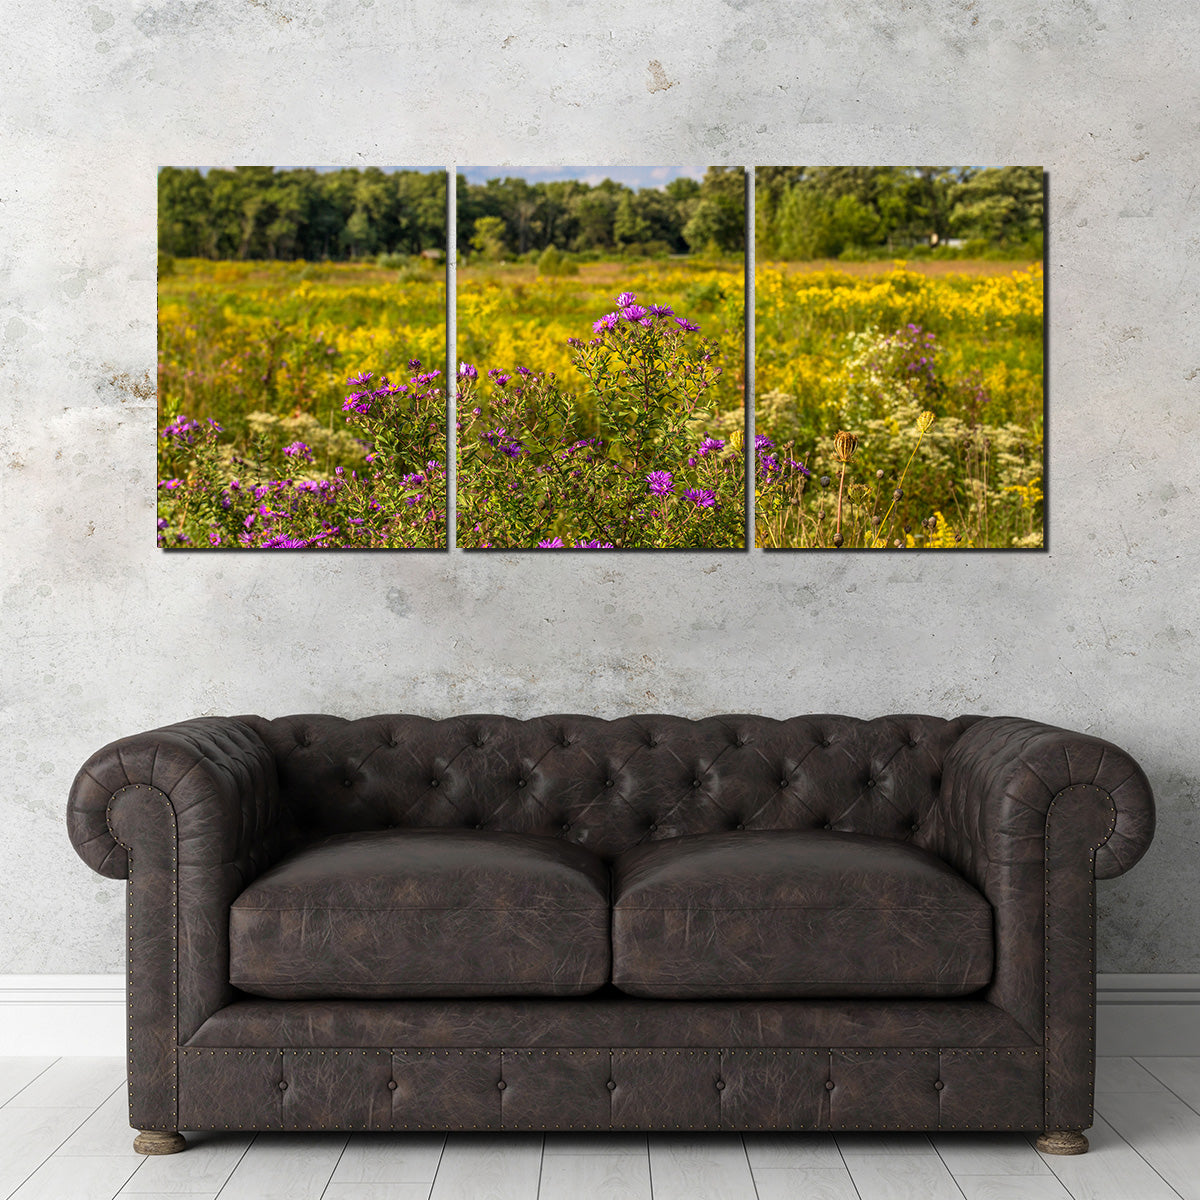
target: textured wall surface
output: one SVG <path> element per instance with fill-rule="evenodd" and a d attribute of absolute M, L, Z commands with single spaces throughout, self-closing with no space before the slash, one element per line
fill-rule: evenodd
<path fill-rule="evenodd" d="M 692 3 L 431 0 L 137 0 L 61 6 L 42 0 L 5 11 L 0 102 L 0 577 L 4 667 L 0 714 L 0 805 L 6 842 L 0 973 L 120 971 L 124 889 L 84 868 L 64 835 L 65 795 L 77 766 L 106 740 L 189 715 L 225 712 L 673 712 L 1018 713 L 1098 734 L 1127 747 L 1148 771 L 1160 801 L 1160 835 L 1131 875 L 1101 887 L 1101 970 L 1200 972 L 1200 928 L 1191 909 L 1197 862 L 1196 612 L 1200 591 L 1200 353 L 1195 329 L 1200 269 L 1196 47 L 1200 23 L 1189 0 L 1133 5 L 1107 0 L 817 0 L 799 7 L 768 0 L 696 0 Z M 155 167 L 159 164 L 448 162 L 1038 163 L 1049 170 L 1049 553 L 1016 555 L 640 554 L 635 555 L 165 554 L 154 547 Z"/>

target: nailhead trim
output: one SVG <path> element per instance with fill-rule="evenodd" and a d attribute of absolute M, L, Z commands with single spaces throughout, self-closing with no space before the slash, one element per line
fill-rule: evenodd
<path fill-rule="evenodd" d="M 1109 825 L 1100 841 L 1090 848 L 1090 866 L 1091 882 L 1088 901 L 1088 948 L 1093 990 L 1089 993 L 1088 1012 L 1088 1033 L 1093 1047 L 1088 1064 L 1089 1093 L 1094 1093 L 1095 1057 L 1095 1010 L 1094 991 L 1095 969 L 1095 855 L 1108 840 L 1116 828 L 1117 810 L 1112 794 L 1095 784 L 1068 785 L 1057 793 L 1048 805 L 1044 835 L 1044 936 L 1043 959 L 1044 988 L 1043 1033 L 1046 1056 L 1043 1073 L 1044 1084 L 1043 1099 L 1043 1126 L 1046 1131 L 1057 1126 L 1050 1118 L 1051 1090 L 1049 1051 L 1051 1035 L 1050 972 L 1050 832 L 1054 807 L 1058 800 L 1069 792 L 1085 789 L 1100 793 L 1108 803 L 1110 811 Z"/>
<path fill-rule="evenodd" d="M 171 1074 L 172 1105 L 174 1109 L 174 1120 L 172 1126 L 138 1125 L 133 1120 L 134 1087 L 131 1081 L 128 1087 L 129 1117 L 131 1126 L 141 1129 L 177 1132 L 179 1105 L 178 1045 L 179 1041 L 178 1010 L 178 828 L 175 811 L 169 797 L 159 789 L 148 785 L 130 784 L 113 792 L 106 806 L 106 826 L 114 841 L 126 850 L 128 863 L 127 880 L 127 1064 L 133 1064 L 133 1006 L 131 1000 L 134 988 L 133 918 L 134 906 L 134 855 L 132 847 L 118 839 L 112 825 L 112 807 L 119 797 L 130 791 L 144 791 L 163 800 L 169 813 L 171 838 L 171 925 L 172 943 L 171 966 L 171 1009 L 172 1031 Z"/>

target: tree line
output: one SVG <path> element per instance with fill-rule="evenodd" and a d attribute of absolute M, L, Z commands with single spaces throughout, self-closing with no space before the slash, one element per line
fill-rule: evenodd
<path fill-rule="evenodd" d="M 1043 249 L 1044 177 L 1041 167 L 781 167 L 756 167 L 756 256 L 761 259 L 808 259 L 850 257 L 966 242 L 973 251 L 1040 258 Z"/>
<path fill-rule="evenodd" d="M 219 259 L 345 260 L 372 257 L 381 253 L 417 254 L 446 247 L 446 181 L 444 172 L 384 171 L 376 167 L 318 171 L 311 168 L 278 169 L 268 166 L 242 166 L 226 169 L 162 168 L 158 177 L 158 250 L 174 256 Z"/>
<path fill-rule="evenodd" d="M 353 260 L 388 254 L 413 254 L 446 248 L 446 179 L 442 172 L 345 168 L 333 171 L 245 166 L 209 169 L 165 167 L 158 174 L 158 244 L 164 255 L 218 259 Z M 550 248 L 571 252 L 666 254 L 711 250 L 734 255 L 744 250 L 745 176 L 741 167 L 709 167 L 703 180 L 681 177 L 661 188 L 634 188 L 606 179 L 595 185 L 576 180 L 530 182 L 516 175 L 477 184 L 457 177 L 457 231 L 460 254 L 497 258 L 520 256 Z"/>
<path fill-rule="evenodd" d="M 633 188 L 607 178 L 594 185 L 579 180 L 529 181 L 519 177 L 493 178 L 482 184 L 470 184 L 460 175 L 457 182 L 457 232 L 459 251 L 495 258 L 524 255 L 550 248 L 570 252 L 677 254 L 712 250 L 722 254 L 742 254 L 745 246 L 745 171 L 740 167 L 709 166 L 702 180 L 682 176 L 661 187 Z"/>

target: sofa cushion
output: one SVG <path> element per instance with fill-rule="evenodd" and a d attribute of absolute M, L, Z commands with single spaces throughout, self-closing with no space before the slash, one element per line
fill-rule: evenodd
<path fill-rule="evenodd" d="M 625 993 L 648 998 L 749 997 L 934 997 L 964 995 L 989 984 L 993 965 L 992 914 L 987 900 L 945 863 L 915 846 L 885 838 L 839 832 L 745 831 L 682 837 L 642 845 L 622 854 L 614 864 L 613 981 Z"/>
<path fill-rule="evenodd" d="M 230 912 L 231 983 L 245 992 L 278 999 L 452 997 L 520 995 L 581 995 L 603 986 L 610 977 L 609 878 L 605 864 L 581 847 L 552 837 L 462 830 L 391 830 L 335 835 L 303 848 L 260 876 L 234 903 Z"/>

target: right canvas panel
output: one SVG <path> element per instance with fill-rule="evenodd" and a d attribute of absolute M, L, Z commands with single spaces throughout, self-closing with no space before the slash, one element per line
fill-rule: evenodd
<path fill-rule="evenodd" d="M 756 331 L 755 336 L 756 544 L 771 549 L 1044 549 L 1044 249 L 1045 179 L 1042 167 L 1010 166 L 767 166 L 755 168 Z"/>

